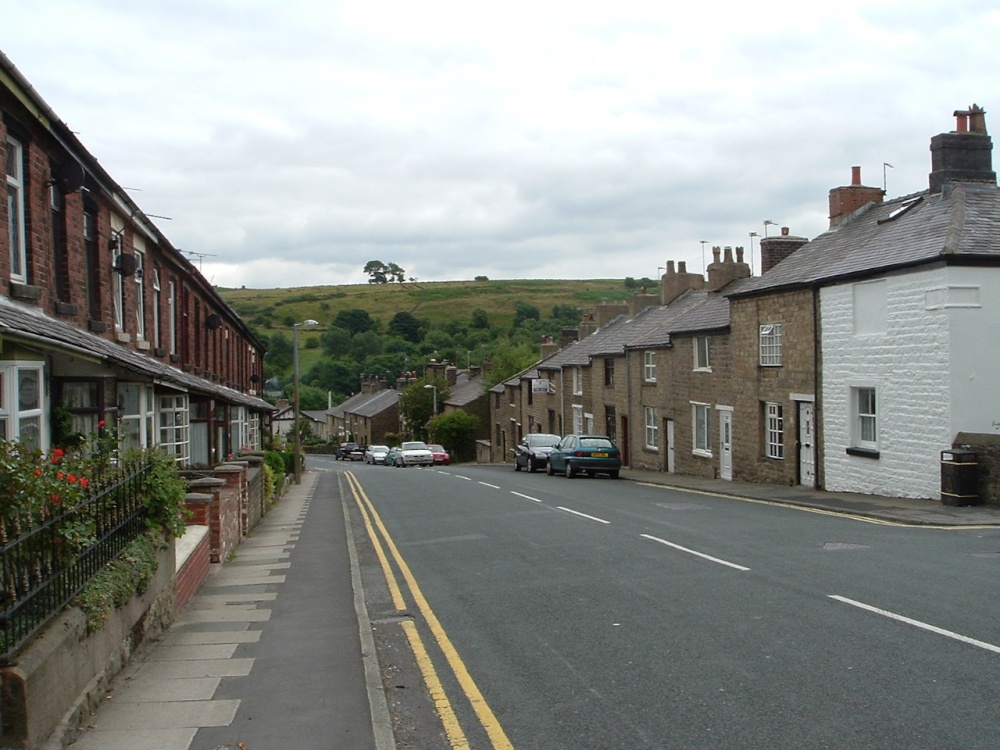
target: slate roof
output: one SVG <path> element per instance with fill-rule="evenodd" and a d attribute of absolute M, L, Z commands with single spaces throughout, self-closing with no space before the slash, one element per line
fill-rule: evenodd
<path fill-rule="evenodd" d="M 484 380 L 481 374 L 470 377 L 467 372 L 459 372 L 457 376 L 456 385 L 450 386 L 448 398 L 443 402 L 449 405 L 457 407 L 467 406 L 484 395 Z"/>
<path fill-rule="evenodd" d="M 364 417 L 373 417 L 383 412 L 399 402 L 399 392 L 393 389 L 384 389 L 372 394 L 364 394 L 367 398 L 345 410 L 349 413 Z"/>
<path fill-rule="evenodd" d="M 970 259 L 1000 258 L 1000 232 L 996 229 L 1000 215 L 1000 191 L 994 183 L 959 183 L 946 185 L 940 193 L 923 192 L 909 195 L 859 210 L 849 221 L 809 242 L 764 274 L 743 284 L 729 296 L 739 297 L 834 282 L 841 279 L 854 278 L 961 256 Z"/>
<path fill-rule="evenodd" d="M 118 367 L 152 379 L 177 386 L 185 390 L 220 398 L 228 402 L 243 405 L 258 411 L 275 412 L 275 406 L 263 400 L 195 376 L 109 340 L 50 317 L 37 308 L 20 304 L 4 296 L 0 296 L 0 334 L 29 342 L 35 346 L 52 350 L 77 351 L 83 356 L 97 358 L 105 364 Z"/>

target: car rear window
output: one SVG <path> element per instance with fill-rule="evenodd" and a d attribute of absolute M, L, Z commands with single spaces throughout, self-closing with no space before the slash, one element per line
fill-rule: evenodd
<path fill-rule="evenodd" d="M 613 450 L 614 446 L 610 440 L 606 438 L 582 438 L 580 442 L 582 448 L 593 450 Z"/>

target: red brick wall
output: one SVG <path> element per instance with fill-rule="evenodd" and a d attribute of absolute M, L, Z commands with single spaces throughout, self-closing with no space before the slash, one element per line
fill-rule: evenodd
<path fill-rule="evenodd" d="M 174 607 L 175 612 L 180 611 L 200 588 L 208 575 L 210 567 L 210 535 L 205 534 L 201 540 L 181 566 L 177 573 Z"/>

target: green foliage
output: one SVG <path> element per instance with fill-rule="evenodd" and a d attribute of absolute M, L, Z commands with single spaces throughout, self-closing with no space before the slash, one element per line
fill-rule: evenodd
<path fill-rule="evenodd" d="M 314 408 L 325 408 L 325 391 L 331 391 L 342 396 L 341 400 L 359 390 L 361 367 L 355 362 L 338 359 L 323 359 L 318 362 L 301 378 L 301 382 L 323 390 L 324 396 L 323 406 L 319 406 Z M 300 404 L 304 402 L 300 396 Z"/>
<path fill-rule="evenodd" d="M 328 330 L 321 334 L 320 339 L 321 345 L 324 353 L 334 357 L 339 357 L 347 355 L 350 351 L 351 335 L 350 330 L 336 326 L 331 326 Z"/>
<path fill-rule="evenodd" d="M 540 320 L 540 313 L 539 308 L 519 300 L 515 303 L 514 319 L 513 324 L 515 327 L 523 323 L 528 320 Z"/>
<path fill-rule="evenodd" d="M 376 322 L 366 310 L 359 308 L 339 311 L 334 320 L 334 325 L 338 327 L 343 328 L 350 332 L 352 336 L 367 331 L 373 330 L 376 326 Z"/>
<path fill-rule="evenodd" d="M 551 319 L 563 326 L 575 326 L 581 319 L 581 312 L 579 308 L 568 304 L 561 304 L 553 306 L 551 314 Z"/>
<path fill-rule="evenodd" d="M 431 440 L 441 444 L 455 456 L 456 460 L 461 461 L 472 460 L 475 456 L 475 442 L 480 426 L 480 421 L 479 417 L 460 410 L 456 410 L 445 414 L 440 414 L 428 422 L 428 430 Z"/>
<path fill-rule="evenodd" d="M 311 385 L 300 383 L 299 394 L 300 410 L 319 410 L 326 409 L 328 405 L 328 390 Z"/>
<path fill-rule="evenodd" d="M 75 598 L 74 604 L 80 607 L 86 617 L 88 629 L 93 632 L 102 628 L 114 611 L 128 603 L 134 595 L 145 593 L 157 569 L 156 543 L 150 534 L 144 534 L 133 541 L 117 559 L 92 579 Z"/>
<path fill-rule="evenodd" d="M 426 439 L 426 425 L 434 414 L 434 390 L 425 386 L 432 385 L 437 388 L 437 404 L 439 410 L 450 392 L 447 384 L 444 380 L 422 378 L 407 386 L 400 391 L 399 404 L 400 411 L 403 421 L 415 439 Z"/>
<path fill-rule="evenodd" d="M 394 335 L 412 343 L 419 343 L 423 337 L 423 327 L 421 321 L 411 313 L 405 311 L 401 311 L 396 313 L 390 321 L 388 327 L 388 331 L 390 335 Z"/>
<path fill-rule="evenodd" d="M 470 326 L 476 329 L 485 329 L 489 328 L 489 321 L 486 311 L 478 307 L 472 310 Z"/>
<path fill-rule="evenodd" d="M 171 537 L 176 538 L 183 535 L 190 513 L 187 509 L 184 501 L 187 490 L 186 483 L 180 478 L 174 458 L 158 450 L 143 453 L 143 459 L 151 465 L 145 477 L 143 488 L 143 501 L 147 509 L 147 523 L 149 527 L 166 533 Z"/>
<path fill-rule="evenodd" d="M 287 463 L 286 452 L 277 450 L 267 450 L 264 457 L 266 467 L 270 468 L 275 477 L 282 477 L 288 472 L 286 471 Z"/>
<path fill-rule="evenodd" d="M 267 349 L 264 362 L 279 370 L 285 369 L 291 366 L 293 362 L 292 342 L 281 332 L 277 332 L 266 341 Z"/>
<path fill-rule="evenodd" d="M 274 470 L 266 461 L 263 466 L 264 488 L 264 498 L 265 504 L 268 508 L 274 503 L 277 483 L 277 478 Z"/>
<path fill-rule="evenodd" d="M 397 282 L 402 283 L 405 279 L 405 271 L 396 264 L 391 262 L 387 264 L 377 260 L 371 260 L 364 267 L 364 273 L 370 275 L 369 284 L 387 284 L 391 282 Z"/>
<path fill-rule="evenodd" d="M 486 387 L 489 388 L 509 378 L 525 369 L 538 360 L 538 351 L 533 343 L 525 341 L 519 342 L 508 338 L 497 342 L 493 351 L 491 369 L 485 373 Z"/>

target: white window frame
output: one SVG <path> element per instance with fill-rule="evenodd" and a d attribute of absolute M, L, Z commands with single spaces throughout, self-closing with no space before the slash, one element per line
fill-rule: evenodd
<path fill-rule="evenodd" d="M 165 452 L 173 456 L 178 464 L 182 466 L 188 465 L 190 461 L 190 404 L 188 394 L 184 393 L 160 395 L 157 403 L 158 411 L 158 431 L 159 437 L 158 444 Z"/>
<path fill-rule="evenodd" d="M 574 404 L 572 407 L 573 433 L 579 434 L 584 431 L 583 405 Z"/>
<path fill-rule="evenodd" d="M 694 370 L 707 372 L 711 371 L 709 336 L 696 336 L 693 340 L 694 362 Z"/>
<path fill-rule="evenodd" d="M 784 447 L 784 429 L 783 408 L 782 404 L 774 402 L 765 402 L 765 454 L 768 458 L 781 460 L 785 458 Z"/>
<path fill-rule="evenodd" d="M 877 451 L 879 447 L 878 440 L 878 409 L 879 397 L 878 388 L 873 385 L 851 386 L 850 402 L 852 431 L 851 438 L 852 447 L 864 450 Z"/>
<path fill-rule="evenodd" d="M 692 408 L 692 452 L 696 455 L 707 457 L 713 457 L 712 448 L 711 427 L 712 413 L 711 404 L 699 402 L 691 402 Z"/>
<path fill-rule="evenodd" d="M 162 347 L 162 343 L 160 319 L 160 309 L 162 300 L 161 293 L 161 286 L 159 269 L 154 267 L 152 270 L 153 306 L 152 310 L 153 342 L 154 347 L 158 349 Z"/>
<path fill-rule="evenodd" d="M 659 442 L 658 419 L 655 406 L 644 406 L 645 426 L 645 447 L 654 450 L 659 450 Z"/>
<path fill-rule="evenodd" d="M 0 438 L 12 441 L 23 442 L 25 429 L 29 424 L 37 428 L 37 440 L 26 443 L 29 447 L 47 451 L 49 446 L 48 423 L 46 416 L 46 384 L 44 363 L 36 361 L 0 361 Z M 35 372 L 37 392 L 35 405 L 21 406 L 21 375 Z"/>
<path fill-rule="evenodd" d="M 127 450 L 132 448 L 143 449 L 152 447 L 156 440 L 156 405 L 153 385 L 139 382 L 118 382 L 118 390 L 120 425 L 122 440 L 122 447 Z M 134 404 L 130 404 L 130 396 L 134 396 Z"/>
<path fill-rule="evenodd" d="M 248 421 L 248 426 L 247 447 L 251 450 L 261 450 L 261 416 L 258 412 L 253 412 Z"/>
<path fill-rule="evenodd" d="M 169 352 L 172 356 L 177 354 L 177 287 L 175 281 L 172 279 L 168 281 L 168 294 L 167 298 L 168 310 L 168 332 Z"/>
<path fill-rule="evenodd" d="M 644 351 L 644 382 L 649 383 L 656 383 L 656 352 L 652 350 Z"/>
<path fill-rule="evenodd" d="M 26 216 L 24 176 L 24 147 L 20 140 L 8 135 L 6 139 L 6 148 L 7 152 L 5 170 L 7 188 L 8 236 L 10 259 L 10 280 L 18 282 L 27 283 L 27 273 Z"/>
<path fill-rule="evenodd" d="M 582 395 L 583 391 L 582 380 L 582 368 L 578 366 L 574 366 L 571 371 L 572 377 L 572 391 L 573 395 Z"/>
<path fill-rule="evenodd" d="M 249 448 L 248 433 L 249 435 L 248 414 L 246 407 L 242 406 L 232 406 L 230 409 L 230 436 L 231 448 L 233 453 L 240 453 L 243 449 Z"/>
<path fill-rule="evenodd" d="M 135 245 L 134 253 L 136 268 L 134 275 L 137 296 L 135 309 L 136 331 L 136 339 L 143 342 L 146 338 L 145 313 L 145 271 L 144 267 L 145 259 L 145 252 L 140 238 L 136 237 L 134 241 Z"/>
<path fill-rule="evenodd" d="M 782 324 L 778 323 L 771 324 L 760 324 L 759 329 L 759 362 L 761 367 L 780 367 L 782 363 Z"/>

